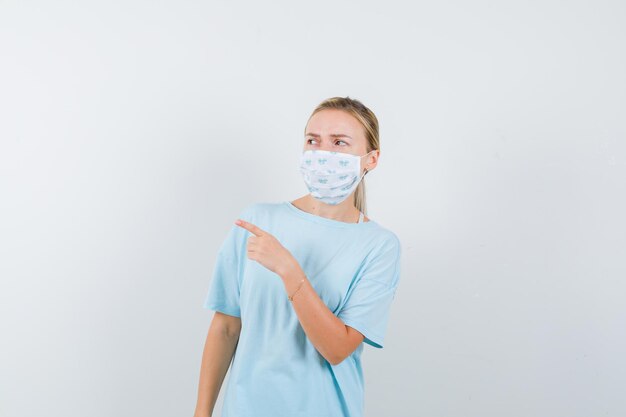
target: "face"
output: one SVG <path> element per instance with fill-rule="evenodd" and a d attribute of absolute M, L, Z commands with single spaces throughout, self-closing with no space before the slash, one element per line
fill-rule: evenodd
<path fill-rule="evenodd" d="M 366 139 L 364 129 L 358 120 L 345 111 L 333 109 L 327 109 L 318 112 L 311 117 L 307 124 L 305 132 L 304 151 L 309 150 L 323 150 L 347 153 L 359 156 L 363 156 L 368 152 Z M 367 168 L 369 172 L 376 166 L 379 153 L 377 149 L 361 160 L 361 168 Z"/>

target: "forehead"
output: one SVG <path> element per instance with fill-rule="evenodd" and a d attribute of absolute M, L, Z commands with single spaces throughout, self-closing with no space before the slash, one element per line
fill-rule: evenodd
<path fill-rule="evenodd" d="M 363 136 L 363 129 L 359 121 L 353 116 L 345 111 L 333 109 L 327 109 L 318 112 L 311 117 L 307 125 L 305 133 L 313 133 L 323 135 L 323 136 L 333 134 L 345 134 L 355 138 L 359 136 Z"/>

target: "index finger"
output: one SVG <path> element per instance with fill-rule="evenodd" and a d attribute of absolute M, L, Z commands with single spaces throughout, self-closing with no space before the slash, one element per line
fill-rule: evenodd
<path fill-rule="evenodd" d="M 255 225 L 253 224 L 240 219 L 237 219 L 234 223 L 249 231 L 255 235 L 258 236 L 262 236 L 265 232 L 261 229 Z"/>

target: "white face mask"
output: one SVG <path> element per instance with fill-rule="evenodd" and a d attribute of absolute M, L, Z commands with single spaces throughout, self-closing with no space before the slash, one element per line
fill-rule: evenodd
<path fill-rule="evenodd" d="M 307 150 L 302 153 L 300 161 L 300 171 L 305 182 L 312 196 L 321 201 L 327 204 L 336 205 L 342 202 L 354 191 L 365 174 L 367 170 L 360 174 L 360 162 L 362 158 L 375 150 L 361 156 L 345 153 L 321 150 Z"/>

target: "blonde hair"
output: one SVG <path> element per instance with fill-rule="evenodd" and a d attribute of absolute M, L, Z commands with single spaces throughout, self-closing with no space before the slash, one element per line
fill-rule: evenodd
<path fill-rule="evenodd" d="M 309 120 L 313 115 L 322 110 L 331 109 L 343 110 L 355 117 L 360 122 L 363 127 L 367 143 L 367 153 L 380 149 L 379 136 L 379 128 L 378 119 L 372 111 L 359 101 L 345 96 L 347 97 L 334 97 L 326 99 L 318 105 L 310 115 Z M 366 204 L 365 177 L 369 171 L 366 170 L 365 174 L 355 190 L 353 197 L 353 201 L 356 208 L 366 214 Z M 306 124 L 305 126 L 305 134 L 306 132 Z"/>

